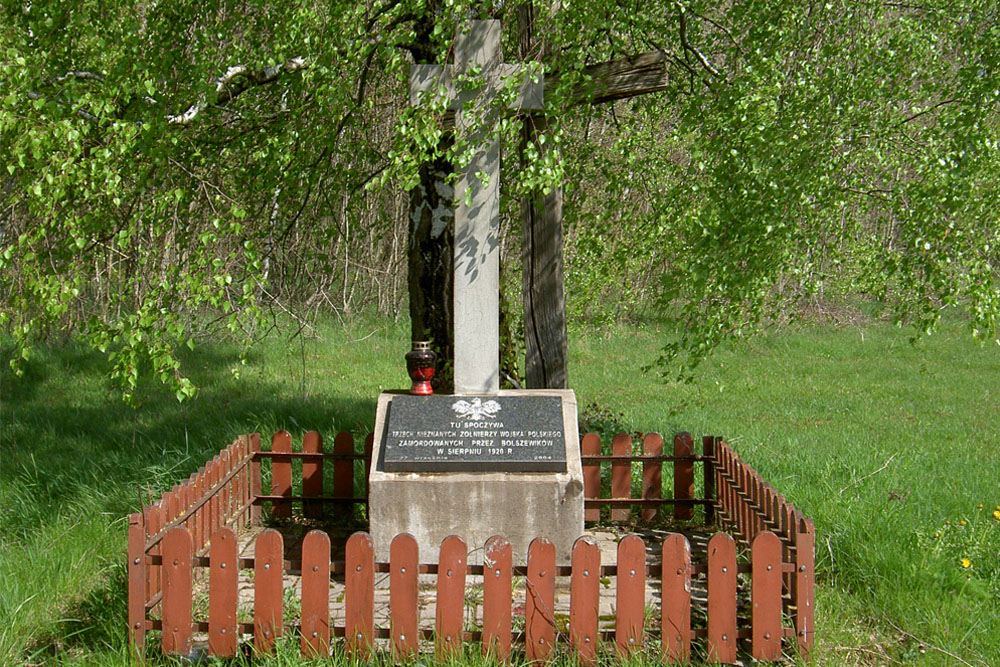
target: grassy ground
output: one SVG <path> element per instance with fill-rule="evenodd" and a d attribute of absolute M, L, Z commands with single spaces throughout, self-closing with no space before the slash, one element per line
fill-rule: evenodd
<path fill-rule="evenodd" d="M 571 380 L 586 419 L 631 430 L 722 434 L 774 485 L 816 521 L 818 536 L 818 664 L 1000 665 L 1000 523 L 992 514 L 1000 504 L 1000 348 L 975 346 L 956 325 L 914 347 L 902 331 L 873 322 L 862 327 L 819 326 L 781 333 L 724 349 L 707 363 L 693 385 L 666 384 L 638 370 L 653 359 L 665 333 L 654 326 L 604 330 L 572 329 Z M 156 385 L 144 386 L 137 409 L 121 405 L 98 356 L 69 344 L 40 352 L 20 379 L 0 369 L 0 664 L 57 661 L 83 663 L 125 663 L 125 514 L 187 475 L 235 435 L 242 432 L 370 430 L 378 391 L 407 385 L 400 360 L 409 339 L 405 325 L 379 322 L 323 326 L 318 338 L 301 342 L 273 334 L 241 367 L 234 347 L 206 344 L 190 355 L 186 368 L 202 391 L 183 406 Z"/>

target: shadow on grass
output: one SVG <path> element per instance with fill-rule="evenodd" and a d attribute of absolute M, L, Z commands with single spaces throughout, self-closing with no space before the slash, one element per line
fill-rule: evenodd
<path fill-rule="evenodd" d="M 13 376 L 4 358 L 0 371 L 0 493 L 6 507 L 0 511 L 0 535 L 25 536 L 57 516 L 84 509 L 120 516 L 137 509 L 148 495 L 156 495 L 187 476 L 241 433 L 260 432 L 265 443 L 275 429 L 288 429 L 297 440 L 307 430 L 319 430 L 331 445 L 335 430 L 351 430 L 363 437 L 373 426 L 376 401 L 338 395 L 335 384 L 323 395 L 293 395 L 287 384 L 266 376 L 265 365 L 252 358 L 242 380 L 236 379 L 230 369 L 240 366 L 238 352 L 223 345 L 203 346 L 185 356 L 185 367 L 201 390 L 194 399 L 180 405 L 166 387 L 153 380 L 142 381 L 137 392 L 138 407 L 126 406 L 109 380 L 103 355 L 72 344 L 41 351 L 25 365 L 22 377 Z"/>

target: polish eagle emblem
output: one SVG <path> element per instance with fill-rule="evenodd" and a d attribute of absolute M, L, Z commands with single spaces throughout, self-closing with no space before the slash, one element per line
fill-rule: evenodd
<path fill-rule="evenodd" d="M 452 404 L 452 408 L 457 415 L 461 416 L 470 421 L 479 421 L 485 419 L 492 419 L 501 410 L 501 406 L 496 400 L 488 400 L 484 402 L 477 397 L 470 400 L 472 401 L 460 400 Z"/>

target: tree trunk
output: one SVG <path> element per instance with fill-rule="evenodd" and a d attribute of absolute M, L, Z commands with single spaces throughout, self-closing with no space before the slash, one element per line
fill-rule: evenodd
<path fill-rule="evenodd" d="M 420 184 L 410 192 L 410 211 L 408 269 L 409 303 L 412 340 L 430 340 L 432 349 L 438 354 L 437 371 L 433 383 L 435 391 L 448 392 L 452 390 L 452 365 L 454 357 L 452 300 L 453 296 L 453 259 L 454 217 L 452 187 L 445 182 L 453 166 L 442 158 L 422 164 L 420 168 Z"/>
<path fill-rule="evenodd" d="M 431 348 L 438 354 L 437 369 L 433 383 L 435 391 L 446 393 L 453 391 L 454 330 L 453 319 L 453 283 L 454 201 L 453 188 L 445 181 L 454 171 L 453 163 L 441 158 L 421 164 L 419 185 L 410 191 L 409 208 L 408 289 L 412 340 L 431 341 Z M 416 40 L 412 53 L 416 63 L 435 63 L 435 54 L 431 46 L 431 37 L 434 26 L 433 12 L 428 12 L 428 16 L 415 24 Z M 442 139 L 441 153 L 448 149 L 453 138 L 449 132 Z"/>

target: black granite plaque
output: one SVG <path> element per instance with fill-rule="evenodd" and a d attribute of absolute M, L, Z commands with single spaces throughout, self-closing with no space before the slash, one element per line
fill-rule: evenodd
<path fill-rule="evenodd" d="M 383 470 L 387 472 L 510 471 L 533 472 L 561 472 L 566 470 L 565 436 L 563 422 L 562 398 L 557 396 L 463 396 L 455 395 L 409 396 L 395 396 L 388 406 L 382 450 Z"/>

